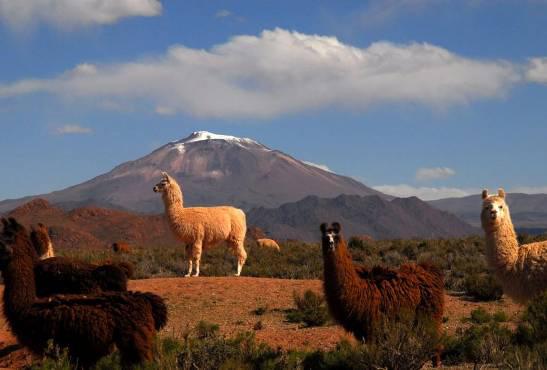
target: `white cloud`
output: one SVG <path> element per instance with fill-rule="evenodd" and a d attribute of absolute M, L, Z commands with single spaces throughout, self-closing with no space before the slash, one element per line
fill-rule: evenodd
<path fill-rule="evenodd" d="M 432 200 L 455 197 L 462 197 L 475 194 L 479 194 L 481 190 L 479 189 L 466 189 L 450 187 L 415 187 L 405 184 L 401 184 L 397 185 L 385 185 L 373 186 L 374 189 L 387 194 L 399 197 L 405 197 L 416 196 L 423 200 Z"/>
<path fill-rule="evenodd" d="M 141 16 L 155 16 L 161 14 L 162 6 L 160 0 L 39 0 L 0 0 L 0 20 L 15 29 L 23 29 L 37 23 L 45 23 L 64 28 L 69 28 L 99 24 L 111 24 L 124 17 Z"/>
<path fill-rule="evenodd" d="M 528 81 L 540 83 L 547 84 L 547 58 L 532 58 L 529 62 L 526 72 L 526 78 Z"/>
<path fill-rule="evenodd" d="M 385 42 L 376 42 L 365 48 L 352 47 L 334 38 L 276 29 L 272 31 L 263 31 L 260 36 L 238 36 L 209 50 L 193 49 L 178 45 L 171 47 L 165 55 L 125 63 L 101 65 L 83 64 L 52 79 L 27 79 L 0 85 L 0 98 L 42 92 L 78 99 L 124 100 L 140 104 L 144 101 L 150 105 L 201 117 L 232 118 L 268 118 L 285 114 L 329 107 L 365 110 L 369 105 L 411 102 L 435 108 L 467 103 L 479 99 L 497 98 L 504 95 L 520 76 L 516 67 L 507 62 L 476 60 L 459 56 L 445 49 L 425 43 L 414 43 L 402 45 Z"/>
<path fill-rule="evenodd" d="M 317 164 L 312 162 L 306 161 L 301 161 L 306 164 L 323 170 L 329 172 L 333 172 L 329 167 L 323 164 Z"/>
<path fill-rule="evenodd" d="M 75 134 L 90 134 L 93 132 L 92 129 L 75 124 L 68 124 L 70 125 L 65 125 L 61 127 L 57 127 L 55 130 L 56 133 L 60 135 Z"/>
<path fill-rule="evenodd" d="M 220 10 L 215 13 L 215 17 L 218 18 L 225 18 L 230 16 L 234 14 L 230 11 L 225 9 L 221 9 L 223 10 Z"/>
<path fill-rule="evenodd" d="M 436 167 L 432 168 L 419 168 L 415 175 L 416 180 L 421 181 L 428 181 L 433 180 L 444 179 L 455 175 L 457 173 L 453 169 L 446 167 Z"/>

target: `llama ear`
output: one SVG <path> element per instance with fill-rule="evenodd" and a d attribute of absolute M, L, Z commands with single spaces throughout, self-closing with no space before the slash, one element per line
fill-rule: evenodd
<path fill-rule="evenodd" d="M 326 233 L 327 228 L 327 224 L 326 223 L 322 223 L 320 226 L 320 230 L 322 233 Z"/>
<path fill-rule="evenodd" d="M 482 192 L 482 198 L 483 200 L 487 198 L 488 196 L 488 189 L 484 189 Z"/>
<path fill-rule="evenodd" d="M 167 172 L 163 171 L 161 173 L 164 180 L 168 180 L 166 181 L 170 182 L 170 177 Z"/>
<path fill-rule="evenodd" d="M 334 234 L 339 234 L 341 230 L 341 226 L 340 223 L 336 222 L 334 222 L 333 224 L 332 222 L 332 227 L 334 232 L 336 233 Z"/>
<path fill-rule="evenodd" d="M 503 188 L 499 188 L 498 191 L 498 196 L 502 198 L 505 198 L 505 194 L 506 195 L 504 190 Z"/>

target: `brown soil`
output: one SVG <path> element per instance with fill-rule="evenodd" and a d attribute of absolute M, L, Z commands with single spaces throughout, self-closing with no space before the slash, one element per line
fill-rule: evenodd
<path fill-rule="evenodd" d="M 170 314 L 168 326 L 160 334 L 180 337 L 184 331 L 194 326 L 201 320 L 218 324 L 222 334 L 230 336 L 243 331 L 253 331 L 256 324 L 261 321 L 262 329 L 255 331 L 257 339 L 275 347 L 286 349 L 332 349 L 342 338 L 353 339 L 338 326 L 334 325 L 324 327 L 304 328 L 297 324 L 286 322 L 284 311 L 293 307 L 293 291 L 300 293 L 308 289 L 321 292 L 321 280 L 294 280 L 241 277 L 202 277 L 198 278 L 171 278 L 151 279 L 131 281 L 130 290 L 152 291 L 167 299 Z M 462 322 L 463 318 L 468 317 L 472 310 L 481 307 L 490 312 L 503 311 L 508 315 L 512 323 L 516 322 L 523 307 L 505 299 L 498 302 L 472 302 L 460 297 L 446 295 L 445 317 L 449 320 L 443 324 L 448 333 L 453 334 L 457 329 L 469 325 Z M 0 317 L 0 368 L 19 368 L 32 362 L 32 358 L 27 351 L 16 346 L 17 342 L 11 334 L 3 317 Z M 262 307 L 267 309 L 263 315 L 257 315 L 253 311 Z"/>

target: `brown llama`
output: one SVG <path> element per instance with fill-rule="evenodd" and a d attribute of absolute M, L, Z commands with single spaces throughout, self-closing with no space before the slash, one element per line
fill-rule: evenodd
<path fill-rule="evenodd" d="M 72 362 L 83 368 L 90 368 L 102 357 L 111 353 L 116 345 L 120 353 L 122 364 L 126 368 L 152 359 L 153 341 L 157 331 L 167 323 L 167 308 L 162 298 L 152 293 L 136 292 L 111 292 L 89 295 L 58 295 L 45 298 L 37 298 L 34 271 L 34 264 L 37 257 L 26 229 L 11 217 L 9 221 L 3 219 L 4 228 L 0 238 L 0 269 L 4 280 L 3 311 L 8 324 L 19 343 L 28 348 L 34 353 L 40 355 L 47 349 L 50 340 L 59 347 L 67 349 Z"/>
<path fill-rule="evenodd" d="M 40 259 L 45 259 L 50 258 L 55 256 L 51 239 L 50 239 L 47 227 L 43 223 L 39 223 L 35 226 L 31 226 L 31 234 L 30 234 L 32 242 Z"/>
<path fill-rule="evenodd" d="M 46 228 L 43 224 L 38 224 L 38 227 L 33 227 L 30 235 L 32 244 L 40 259 L 35 262 L 34 270 L 36 281 L 37 296 L 42 297 L 57 294 L 76 294 L 97 293 L 103 291 L 127 291 L 128 280 L 134 275 L 133 265 L 127 262 L 93 264 L 64 257 L 43 258 L 44 251 L 53 250 L 52 243 Z"/>
<path fill-rule="evenodd" d="M 431 318 L 440 334 L 444 304 L 444 280 L 442 271 L 430 265 L 403 264 L 399 269 L 392 269 L 376 266 L 371 269 L 354 265 L 341 231 L 341 225 L 335 222 L 329 228 L 325 222 L 320 227 L 322 235 L 322 250 L 324 262 L 324 290 L 329 309 L 334 319 L 359 340 L 366 340 L 374 336 L 374 332 L 382 324 L 382 320 L 398 319 L 403 314 L 413 313 L 416 319 L 422 317 Z M 440 365 L 440 345 L 433 360 L 434 366 Z"/>
<path fill-rule="evenodd" d="M 125 253 L 130 253 L 131 249 L 128 243 L 124 242 L 116 242 L 112 243 L 112 249 L 114 253 L 122 254 Z"/>

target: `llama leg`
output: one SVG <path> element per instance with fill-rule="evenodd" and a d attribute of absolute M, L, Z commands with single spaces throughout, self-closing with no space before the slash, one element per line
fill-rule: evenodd
<path fill-rule="evenodd" d="M 244 248 L 244 245 L 243 240 L 236 245 L 235 251 L 238 261 L 237 270 L 237 274 L 236 272 L 235 276 L 240 276 L 243 265 L 244 265 L 247 258 L 247 254 Z"/>
<path fill-rule="evenodd" d="M 202 251 L 202 244 L 197 242 L 194 246 L 193 253 L 193 258 L 195 266 L 195 274 L 192 276 L 196 277 L 199 276 L 200 270 L 200 263 Z"/>
<path fill-rule="evenodd" d="M 186 275 L 184 276 L 186 277 L 190 277 L 192 273 L 192 266 L 193 268 L 192 260 L 191 249 L 191 245 L 186 245 L 185 250 L 185 255 L 187 259 L 188 263 L 188 270 Z"/>

